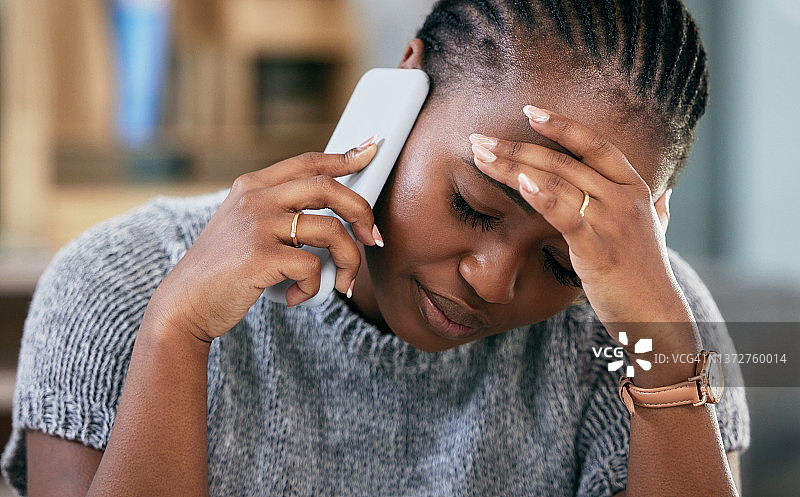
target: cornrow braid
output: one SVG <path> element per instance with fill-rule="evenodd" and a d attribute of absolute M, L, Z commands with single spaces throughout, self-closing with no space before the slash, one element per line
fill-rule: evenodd
<path fill-rule="evenodd" d="M 542 0 L 543 7 L 544 7 L 564 40 L 573 45 L 574 40 L 565 8 L 563 0 Z"/>
<path fill-rule="evenodd" d="M 619 42 L 619 35 L 617 23 L 617 15 L 616 11 L 617 7 L 615 0 L 605 0 L 599 7 L 600 11 L 600 15 L 604 21 L 604 26 L 607 43 L 605 47 L 609 50 L 615 49 Z"/>
<path fill-rule="evenodd" d="M 630 77 L 636 59 L 641 21 L 642 9 L 642 5 L 638 0 L 631 2 L 622 2 L 620 6 L 623 24 L 627 28 L 626 35 L 625 44 L 623 48 L 624 57 L 623 66 Z"/>
<path fill-rule="evenodd" d="M 643 5 L 644 9 L 643 16 L 643 24 L 642 28 L 644 40 L 642 48 L 645 53 L 650 53 L 652 56 L 644 56 L 641 63 L 641 68 L 639 72 L 638 88 L 641 92 L 646 94 L 651 90 L 656 78 L 662 45 L 664 22 L 658 22 L 665 20 L 662 16 L 662 7 L 665 3 L 664 0 L 645 0 Z"/>
<path fill-rule="evenodd" d="M 573 8 L 577 11 L 580 23 L 582 29 L 583 39 L 593 56 L 598 56 L 600 51 L 597 42 L 597 36 L 595 32 L 596 27 L 592 12 L 592 6 L 590 3 L 583 1 L 572 2 Z"/>
<path fill-rule="evenodd" d="M 484 75 L 520 70 L 517 54 L 555 38 L 565 42 L 590 63 L 615 69 L 625 76 L 644 104 L 662 115 L 672 137 L 671 158 L 675 165 L 667 186 L 673 186 L 688 157 L 696 126 L 706 109 L 709 89 L 707 59 L 696 24 L 680 0 L 439 0 L 417 34 L 425 45 L 424 66 L 431 77 L 434 96 L 465 81 L 458 74 Z"/>
<path fill-rule="evenodd" d="M 668 4 L 664 4 L 667 10 L 664 15 L 666 16 L 666 21 L 665 32 L 673 32 L 677 35 L 668 37 L 664 40 L 664 54 L 663 59 L 664 69 L 667 73 L 660 78 L 659 87 L 656 93 L 661 94 L 669 93 L 669 89 L 675 86 L 675 80 L 677 76 L 677 72 L 678 62 L 685 46 L 686 41 L 687 27 L 686 23 L 677 22 L 681 19 L 681 5 L 677 3 Z"/>
<path fill-rule="evenodd" d="M 516 14 L 517 19 L 529 26 L 533 24 L 535 18 L 532 6 L 529 0 L 511 0 L 510 3 L 511 11 Z"/>
<path fill-rule="evenodd" d="M 502 23 L 498 12 L 490 0 L 475 0 L 475 3 L 479 8 L 481 12 L 485 12 L 487 16 L 491 22 L 496 28 L 501 29 L 505 28 Z"/>
<path fill-rule="evenodd" d="M 426 68 L 432 79 L 432 86 L 437 87 L 452 86 L 457 80 L 448 77 L 469 67 L 477 75 L 487 75 L 492 71 L 508 71 L 512 69 L 507 56 L 503 56 L 501 44 L 503 36 L 499 35 L 507 32 L 506 19 L 502 17 L 495 0 L 440 0 L 433 11 L 427 18 L 417 37 L 425 43 Z"/>

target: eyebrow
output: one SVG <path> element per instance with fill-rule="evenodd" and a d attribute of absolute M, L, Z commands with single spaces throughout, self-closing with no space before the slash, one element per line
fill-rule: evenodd
<path fill-rule="evenodd" d="M 464 156 L 460 156 L 461 161 L 470 166 L 472 171 L 477 172 L 477 175 L 484 179 L 488 184 L 500 190 L 509 198 L 522 208 L 528 214 L 532 216 L 538 213 L 520 194 L 518 190 L 512 188 L 507 185 L 492 178 L 481 171 L 474 162 L 473 157 Z"/>

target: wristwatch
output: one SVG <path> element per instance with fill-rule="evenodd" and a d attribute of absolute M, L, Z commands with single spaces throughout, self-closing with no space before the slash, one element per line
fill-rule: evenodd
<path fill-rule="evenodd" d="M 689 378 L 683 382 L 658 388 L 641 388 L 634 385 L 632 379 L 625 375 L 620 378 L 619 387 L 619 396 L 632 416 L 635 410 L 634 405 L 652 408 L 670 407 L 689 404 L 696 406 L 718 403 L 722 395 L 724 387 L 724 377 L 720 354 L 715 351 L 702 350 L 698 356 L 695 376 Z"/>

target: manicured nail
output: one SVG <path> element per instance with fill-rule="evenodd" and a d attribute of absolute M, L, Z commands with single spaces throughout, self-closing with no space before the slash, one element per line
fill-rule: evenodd
<path fill-rule="evenodd" d="M 358 152 L 362 152 L 366 150 L 372 145 L 378 142 L 378 141 L 380 137 L 376 134 L 366 140 L 356 148 L 357 153 Z"/>
<path fill-rule="evenodd" d="M 520 173 L 518 178 L 521 188 L 531 195 L 535 195 L 540 191 L 537 185 L 529 178 L 523 173 Z"/>
<path fill-rule="evenodd" d="M 377 246 L 382 247 L 384 247 L 384 242 L 382 237 L 378 229 L 377 225 L 373 225 L 373 230 L 372 232 L 374 240 Z"/>
<path fill-rule="evenodd" d="M 346 293 L 346 296 L 348 299 L 352 298 L 353 291 L 355 280 L 353 280 L 350 285 Z"/>
<path fill-rule="evenodd" d="M 668 205 L 671 198 L 673 191 L 673 189 L 668 189 L 666 193 L 666 201 Z"/>
<path fill-rule="evenodd" d="M 480 161 L 484 163 L 492 163 L 496 161 L 497 157 L 491 152 L 481 145 L 473 144 L 472 146 L 472 150 L 476 158 Z"/>
<path fill-rule="evenodd" d="M 529 105 L 524 107 L 523 111 L 528 118 L 534 122 L 541 124 L 546 123 L 550 118 L 550 114 L 532 105 Z"/>
<path fill-rule="evenodd" d="M 496 139 L 488 137 L 484 135 L 480 134 L 471 134 L 469 139 L 472 144 L 480 145 L 488 150 L 492 150 L 496 147 L 498 143 Z"/>

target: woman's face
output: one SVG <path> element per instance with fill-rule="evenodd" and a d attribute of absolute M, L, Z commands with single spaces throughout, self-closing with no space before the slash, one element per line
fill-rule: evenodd
<path fill-rule="evenodd" d="M 538 88 L 506 95 L 452 94 L 429 102 L 424 108 L 375 208 L 375 219 L 385 241 L 385 248 L 364 247 L 369 270 L 360 272 L 352 300 L 362 313 L 383 328 L 423 351 L 439 351 L 484 337 L 547 319 L 570 305 L 582 292 L 574 285 L 567 245 L 560 233 L 529 207 L 519 194 L 494 182 L 474 166 L 469 135 L 475 133 L 538 144 L 565 151 L 532 131 L 521 109 L 528 103 L 559 112 L 599 131 L 621 148 L 650 186 L 662 152 L 652 144 L 643 128 L 606 117 L 611 107 L 555 84 L 549 88 Z M 568 101 L 559 95 L 571 95 Z"/>

